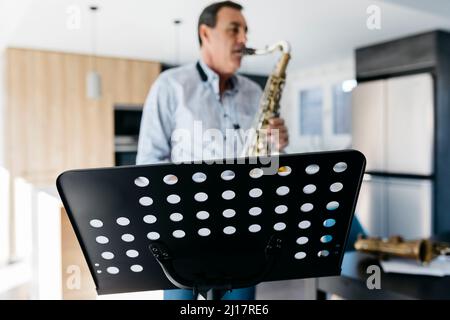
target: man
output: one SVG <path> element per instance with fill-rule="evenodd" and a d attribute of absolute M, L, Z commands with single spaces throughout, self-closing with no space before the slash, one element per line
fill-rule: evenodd
<path fill-rule="evenodd" d="M 198 33 L 201 59 L 198 63 L 169 70 L 161 74 L 152 87 L 145 105 L 141 125 L 137 159 L 137 164 L 145 164 L 166 161 L 175 162 L 228 157 L 229 149 L 224 148 L 230 130 L 238 131 L 250 129 L 254 118 L 258 110 L 261 91 L 257 84 L 242 76 L 235 74 L 241 65 L 242 51 L 246 44 L 247 24 L 241 12 L 242 6 L 230 1 L 224 1 L 207 6 L 201 13 L 198 24 Z M 269 131 L 278 130 L 279 141 L 276 142 L 281 151 L 288 145 L 288 134 L 283 119 L 275 118 L 270 121 Z M 254 288 L 234 290 L 229 298 L 242 299 L 252 299 L 254 295 Z M 185 290 L 170 290 L 165 292 L 165 298 L 185 299 L 192 298 L 192 293 Z M 233 156 L 239 156 L 243 143 L 237 146 L 233 143 Z M 219 142 L 216 135 L 208 135 L 214 128 L 223 134 Z M 236 139 L 242 135 L 237 134 L 232 139 Z"/>

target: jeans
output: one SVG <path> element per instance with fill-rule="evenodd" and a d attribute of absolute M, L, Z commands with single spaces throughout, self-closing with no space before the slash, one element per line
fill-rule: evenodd
<path fill-rule="evenodd" d="M 227 292 L 221 300 L 255 300 L 255 287 L 248 287 L 250 288 L 235 289 L 231 292 Z M 195 300 L 196 298 L 193 294 L 193 290 L 179 289 L 175 289 L 171 290 L 164 290 L 164 300 Z M 357 238 L 358 234 L 365 234 L 365 233 L 358 219 L 354 216 L 351 227 L 345 251 L 353 251 L 354 247 L 353 246 Z"/>
<path fill-rule="evenodd" d="M 230 292 L 227 292 L 221 300 L 255 300 L 255 287 L 248 287 L 250 288 L 234 289 Z M 196 298 L 193 294 L 193 290 L 179 289 L 175 289 L 171 290 L 164 290 L 164 300 L 195 300 Z"/>

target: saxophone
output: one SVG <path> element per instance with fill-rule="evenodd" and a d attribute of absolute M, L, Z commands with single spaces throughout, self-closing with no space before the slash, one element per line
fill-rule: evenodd
<path fill-rule="evenodd" d="M 270 155 L 272 149 L 267 136 L 267 128 L 269 123 L 269 119 L 279 116 L 279 103 L 284 85 L 286 76 L 286 68 L 290 58 L 290 44 L 285 41 L 281 41 L 264 49 L 243 48 L 243 55 L 263 55 L 271 53 L 278 50 L 282 50 L 282 55 L 267 82 L 261 99 L 259 111 L 254 120 L 251 133 L 247 138 L 242 153 L 242 157 L 253 156 Z"/>
<path fill-rule="evenodd" d="M 399 236 L 393 236 L 387 239 L 375 238 L 366 238 L 359 236 L 354 246 L 356 250 L 367 253 L 373 253 L 381 255 L 382 257 L 389 256 L 395 256 L 414 259 L 423 264 L 426 264 L 438 256 L 443 255 L 450 255 L 450 245 L 442 242 L 434 242 L 428 239 L 406 240 Z"/>

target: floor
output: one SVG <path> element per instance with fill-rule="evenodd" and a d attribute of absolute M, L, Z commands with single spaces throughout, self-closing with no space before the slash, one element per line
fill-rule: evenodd
<path fill-rule="evenodd" d="M 278 281 L 261 283 L 257 286 L 256 295 L 256 300 L 303 300 L 308 298 L 305 292 L 305 280 L 290 280 L 286 281 Z M 26 300 L 31 298 L 29 283 L 0 294 L 0 300 Z M 148 292 L 146 293 L 136 293 L 102 296 L 98 298 L 102 300 L 121 299 L 162 299 L 162 292 Z"/>
<path fill-rule="evenodd" d="M 16 288 L 0 293 L 0 300 L 27 300 L 31 299 L 31 291 L 30 287 L 32 287 L 28 284 L 24 284 Z"/>
<path fill-rule="evenodd" d="M 304 300 L 309 298 L 305 291 L 305 287 L 307 286 L 306 280 L 287 280 L 285 281 L 280 281 L 268 282 L 262 283 L 257 286 L 256 295 L 256 300 Z"/>

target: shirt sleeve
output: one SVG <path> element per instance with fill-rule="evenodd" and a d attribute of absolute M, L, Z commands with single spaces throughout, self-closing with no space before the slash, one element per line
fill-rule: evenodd
<path fill-rule="evenodd" d="M 140 128 L 137 157 L 136 164 L 148 164 L 160 162 L 166 162 L 170 161 L 171 155 L 171 135 L 173 128 L 173 111 L 175 108 L 173 96 L 170 94 L 171 90 L 168 81 L 163 79 L 160 75 L 153 85 L 149 93 L 144 106 L 143 111 Z"/>

